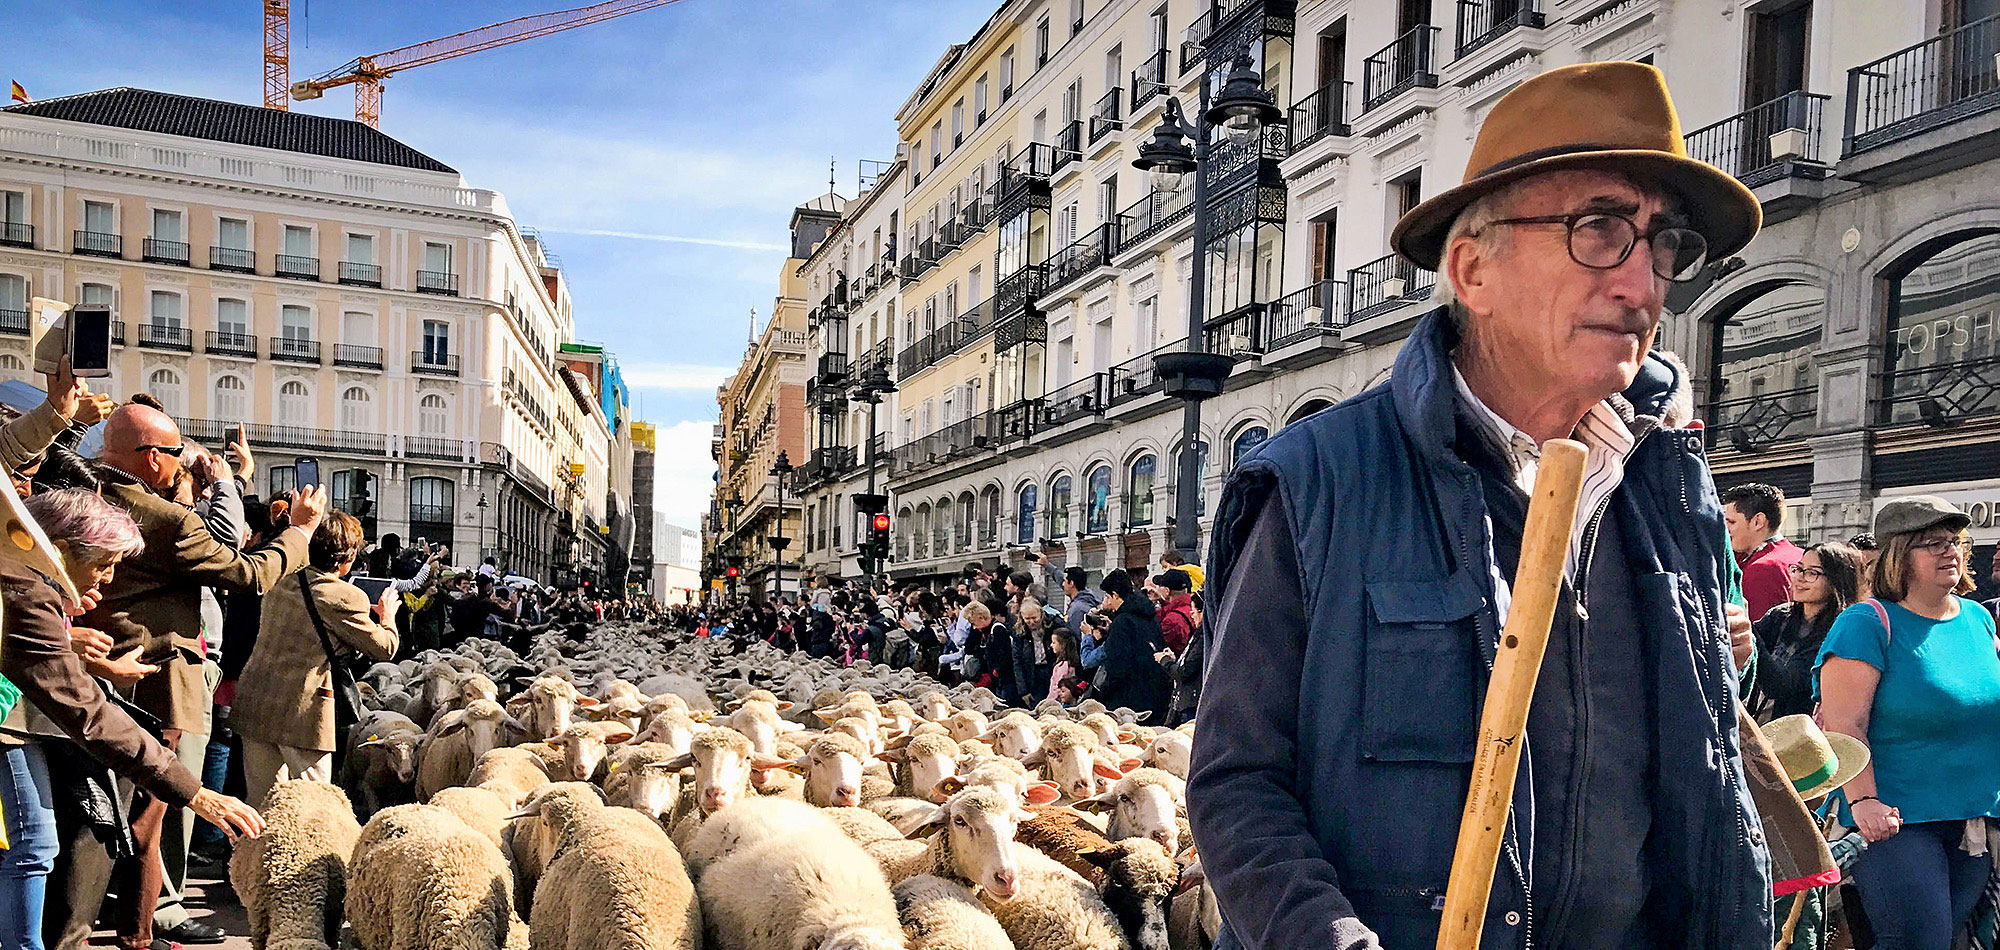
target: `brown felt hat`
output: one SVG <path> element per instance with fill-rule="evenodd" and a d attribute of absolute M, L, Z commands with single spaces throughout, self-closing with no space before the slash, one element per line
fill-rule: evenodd
<path fill-rule="evenodd" d="M 1678 197 L 1692 227 L 1707 239 L 1711 261 L 1743 249 L 1761 226 L 1761 204 L 1747 187 L 1716 167 L 1688 156 L 1682 130 L 1662 73 L 1651 65 L 1632 62 L 1593 62 L 1554 69 L 1523 82 L 1495 104 L 1478 132 L 1462 184 L 1425 201 L 1400 218 L 1390 238 L 1394 249 L 1422 268 L 1437 270 L 1453 220 L 1472 202 L 1508 184 L 1545 172 L 1574 169 L 1595 169 L 1628 174 L 1661 187 Z"/>

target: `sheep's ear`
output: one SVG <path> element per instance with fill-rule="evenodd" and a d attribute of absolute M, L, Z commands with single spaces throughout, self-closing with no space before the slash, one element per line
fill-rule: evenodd
<path fill-rule="evenodd" d="M 1122 779 L 1125 775 L 1119 767 L 1097 759 L 1092 759 L 1093 772 L 1098 776 L 1114 780 Z"/>
<path fill-rule="evenodd" d="M 692 767 L 695 763 L 695 759 L 692 753 L 685 753 L 662 763 L 659 767 L 675 771 Z"/>
<path fill-rule="evenodd" d="M 1099 849 L 1079 850 L 1076 854 L 1097 868 L 1107 870 L 1122 856 L 1119 850 L 1114 848 L 1109 850 Z"/>
<path fill-rule="evenodd" d="M 962 779 L 956 776 L 948 776 L 938 781 L 931 791 L 931 799 L 936 802 L 941 802 L 965 788 L 966 784 Z"/>
<path fill-rule="evenodd" d="M 733 710 L 741 707 L 745 701 L 741 699 L 733 699 L 725 703 L 725 708 Z"/>
<path fill-rule="evenodd" d="M 1021 760 L 1024 766 L 1030 768 L 1039 768 L 1047 765 L 1047 755 L 1045 749 L 1041 748 L 1037 749 Z"/>
<path fill-rule="evenodd" d="M 1017 825 L 1032 820 L 1037 817 L 1036 813 L 1023 809 L 1015 811 L 1010 817 Z"/>
<path fill-rule="evenodd" d="M 1136 734 L 1132 731 L 1128 729 L 1121 729 L 1116 731 L 1116 736 L 1119 742 L 1124 743 L 1131 743 L 1136 739 Z"/>
<path fill-rule="evenodd" d="M 356 681 L 355 686 L 358 693 L 367 698 L 376 698 L 380 695 L 373 685 L 366 681 Z"/>
<path fill-rule="evenodd" d="M 941 830 L 948 820 L 949 810 L 946 805 L 939 805 L 919 824 L 905 837 L 913 839 L 925 838 Z"/>
<path fill-rule="evenodd" d="M 1101 796 L 1078 800 L 1071 807 L 1075 810 L 1092 814 L 1100 814 L 1109 809 L 1109 803 Z"/>
<path fill-rule="evenodd" d="M 536 675 L 520 675 L 513 678 L 515 682 L 525 685 L 530 685 L 539 677 Z"/>
<path fill-rule="evenodd" d="M 716 714 L 712 711 L 702 711 L 700 712 L 693 712 L 689 715 L 699 723 L 707 723 L 714 719 Z"/>
<path fill-rule="evenodd" d="M 908 759 L 908 754 L 900 748 L 893 748 L 886 751 L 878 753 L 874 756 L 877 760 L 895 763 L 906 762 Z"/>
<path fill-rule="evenodd" d="M 991 733 L 984 733 L 970 738 L 974 741 L 977 741 L 988 745 L 992 745 L 996 741 L 996 737 Z"/>
<path fill-rule="evenodd" d="M 1152 710 L 1143 710 L 1135 713 L 1133 717 L 1135 722 L 1143 723 L 1153 715 Z"/>
<path fill-rule="evenodd" d="M 781 700 L 775 703 L 776 709 L 781 712 L 788 711 L 792 709 L 794 705 L 793 702 Z"/>
<path fill-rule="evenodd" d="M 366 740 L 359 744 L 359 747 L 382 746 L 388 744 L 380 735 L 371 735 Z"/>
<path fill-rule="evenodd" d="M 1028 785 L 1025 791 L 1024 798 L 1028 803 L 1038 805 L 1049 805 L 1060 798 L 1060 791 L 1056 783 L 1046 781 Z"/>
<path fill-rule="evenodd" d="M 813 715 L 830 725 L 841 718 L 842 708 L 822 708 L 813 710 Z"/>
<path fill-rule="evenodd" d="M 752 752 L 749 757 L 749 761 L 751 768 L 759 771 L 781 769 L 788 769 L 796 763 L 792 760 L 759 752 Z"/>
<path fill-rule="evenodd" d="M 900 750 L 907 746 L 915 736 L 909 735 L 899 735 L 888 742 L 886 748 L 891 751 Z"/>
<path fill-rule="evenodd" d="M 779 724 L 779 731 L 788 733 L 805 731 L 805 726 L 800 723 L 788 721 L 781 721 Z"/>
<path fill-rule="evenodd" d="M 635 731 L 620 721 L 613 720 L 611 725 L 604 729 L 605 738 L 608 743 L 620 743 L 630 740 L 635 735 Z"/>
<path fill-rule="evenodd" d="M 1125 758 L 1118 764 L 1118 768 L 1123 772 L 1129 772 L 1145 765 L 1140 758 L 1132 757 Z"/>

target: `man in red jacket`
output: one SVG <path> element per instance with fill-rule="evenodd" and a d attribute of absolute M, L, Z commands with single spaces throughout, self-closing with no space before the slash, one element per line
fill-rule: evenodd
<path fill-rule="evenodd" d="M 1737 564 L 1742 573 L 1741 587 L 1749 615 L 1753 622 L 1773 607 L 1791 599 L 1790 569 L 1802 559 L 1802 550 L 1780 534 L 1785 496 L 1780 488 L 1762 483 L 1746 483 L 1721 492 L 1726 526 Z"/>
<path fill-rule="evenodd" d="M 1191 592 L 1191 579 L 1185 571 L 1169 569 L 1154 577 L 1153 582 L 1167 597 L 1159 609 L 1159 622 L 1163 642 L 1176 657 L 1184 652 L 1195 628 Z"/>

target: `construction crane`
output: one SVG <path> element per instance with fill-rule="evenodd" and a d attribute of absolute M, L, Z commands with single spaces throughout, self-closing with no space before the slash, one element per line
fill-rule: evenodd
<path fill-rule="evenodd" d="M 355 86 L 355 118 L 371 127 L 379 127 L 383 79 L 399 71 L 575 28 L 672 3 L 679 0 L 610 0 L 573 9 L 522 17 L 370 56 L 360 57 L 321 76 L 291 84 L 289 91 L 292 98 L 304 101 L 321 97 L 327 89 L 350 84 Z M 265 0 L 267 12 L 266 51 L 267 94 L 272 69 L 270 7 L 283 7 L 287 0 Z"/>
<path fill-rule="evenodd" d="M 264 20 L 264 107 L 284 111 L 288 111 L 289 75 L 289 0 L 263 0 Z"/>

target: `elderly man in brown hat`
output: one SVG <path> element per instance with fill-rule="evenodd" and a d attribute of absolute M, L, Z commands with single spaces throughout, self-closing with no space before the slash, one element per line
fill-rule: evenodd
<path fill-rule="evenodd" d="M 1434 945 L 1468 783 L 1483 694 L 1507 607 L 1541 443 L 1573 437 L 1588 448 L 1583 500 L 1533 708 L 1483 937 L 1485 947 L 1768 949 L 1771 939 L 1769 858 L 1737 738 L 1731 641 L 1732 558 L 1699 435 L 1671 411 L 1687 382 L 1676 363 L 1650 352 L 1668 287 L 1746 245 L 1761 223 L 1757 199 L 1721 170 L 1688 158 L 1662 75 L 1647 64 L 1604 62 L 1556 69 L 1525 82 L 1498 103 L 1479 132 L 1463 183 L 1415 207 L 1395 228 L 1393 246 L 1420 266 L 1439 269 L 1439 308 L 1418 320 L 1386 384 L 1278 432 L 1236 467 L 1218 509 L 1209 577 L 1213 629 L 1187 796 L 1194 835 L 1227 928 L 1219 947 L 1418 950 Z"/>

